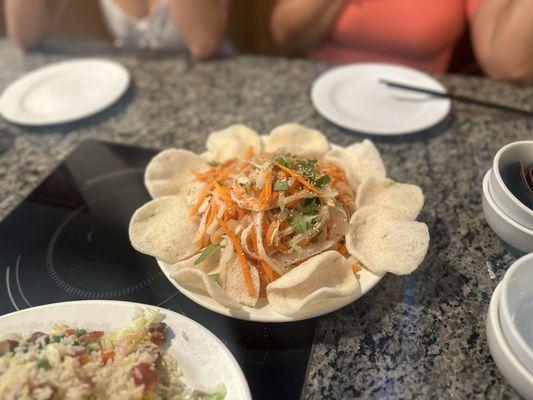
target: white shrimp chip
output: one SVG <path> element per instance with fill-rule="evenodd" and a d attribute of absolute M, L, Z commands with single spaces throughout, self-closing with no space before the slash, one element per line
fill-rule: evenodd
<path fill-rule="evenodd" d="M 330 250 L 315 256 L 309 259 L 268 285 L 266 289 L 268 300 L 271 307 L 277 312 L 284 315 L 291 316 L 298 314 L 305 307 L 311 307 L 322 301 L 336 298 L 357 295 L 361 290 L 359 282 L 354 274 L 348 261 L 337 251 Z"/>
<path fill-rule="evenodd" d="M 424 204 L 424 196 L 421 188 L 415 185 L 399 183 L 387 178 L 380 178 L 372 176 L 363 181 L 359 188 L 356 198 L 356 208 L 359 209 L 369 205 L 383 206 L 392 211 L 398 217 L 410 220 L 415 220 Z"/>
<path fill-rule="evenodd" d="M 150 195 L 155 198 L 172 195 L 185 195 L 189 193 L 194 179 L 193 170 L 200 171 L 206 167 L 206 163 L 196 154 L 187 150 L 181 149 L 168 149 L 159 153 L 151 160 L 146 169 L 144 178 L 146 187 Z"/>
<path fill-rule="evenodd" d="M 368 177 L 373 176 L 384 178 L 386 175 L 386 170 L 378 150 L 370 140 L 366 139 L 359 143 L 355 143 L 345 148 L 334 148 L 324 155 L 325 160 L 334 164 L 345 172 L 347 180 L 353 189 L 357 190 L 360 184 Z"/>
<path fill-rule="evenodd" d="M 225 279 L 221 282 L 227 295 L 237 302 L 246 306 L 254 307 L 259 297 L 260 285 L 259 273 L 255 267 L 249 265 L 250 275 L 254 289 L 254 296 L 249 296 L 241 265 L 238 258 L 234 257 L 227 265 L 226 273 L 223 275 Z"/>
<path fill-rule="evenodd" d="M 378 275 L 389 272 L 399 275 L 411 274 L 424 260 L 429 244 L 429 234 L 427 225 L 423 223 L 399 218 L 395 216 L 393 212 L 378 206 L 367 206 L 360 209 L 353 214 L 350 221 L 351 229 L 346 236 L 346 246 L 349 253 L 361 262 L 369 270 Z"/>
<path fill-rule="evenodd" d="M 197 265 L 193 262 L 199 258 L 198 254 L 188 259 L 174 264 L 167 268 L 169 275 L 182 287 L 188 290 L 203 294 L 207 294 L 224 307 L 231 309 L 237 309 L 241 307 L 239 303 L 228 295 L 218 283 L 221 275 L 220 270 L 220 255 L 210 257 Z"/>
<path fill-rule="evenodd" d="M 134 248 L 142 253 L 151 255 L 166 263 L 174 263 L 189 257 L 196 252 L 195 246 L 190 242 L 198 230 L 199 218 L 188 219 L 188 213 L 190 207 L 185 196 L 164 196 L 151 201 L 136 210 L 130 222 L 129 229 L 129 237 Z"/>
<path fill-rule="evenodd" d="M 208 138 L 206 143 L 207 151 L 207 159 L 214 160 L 220 162 L 224 162 L 233 158 L 244 157 L 249 147 L 251 147 L 254 153 L 260 153 L 262 146 L 261 139 L 257 133 L 246 125 L 240 124 L 230 126 L 225 129 L 211 133 Z"/>
<path fill-rule="evenodd" d="M 295 123 L 289 123 L 275 127 L 265 139 L 265 151 L 274 153 L 280 151 L 297 156 L 321 156 L 327 152 L 329 148 L 329 144 L 325 136 L 320 132 Z"/>

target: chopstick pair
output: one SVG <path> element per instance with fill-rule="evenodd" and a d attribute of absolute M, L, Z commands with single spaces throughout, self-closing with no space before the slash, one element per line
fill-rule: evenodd
<path fill-rule="evenodd" d="M 524 115 L 532 117 L 533 115 L 533 111 L 526 110 L 514 107 L 491 102 L 477 99 L 471 97 L 449 93 L 444 93 L 420 87 L 408 85 L 383 79 L 378 80 L 387 86 L 405 90 L 428 94 L 436 97 L 452 99 L 466 103 L 475 104 L 481 106 Z"/>

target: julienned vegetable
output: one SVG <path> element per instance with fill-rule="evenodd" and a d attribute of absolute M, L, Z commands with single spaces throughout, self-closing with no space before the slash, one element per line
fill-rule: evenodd
<path fill-rule="evenodd" d="M 340 249 L 343 245 L 349 216 L 353 212 L 355 194 L 347 182 L 343 171 L 333 164 L 318 160 L 262 153 L 257 155 L 250 153 L 244 158 L 231 160 L 215 165 L 208 164 L 207 169 L 193 172 L 196 180 L 204 185 L 197 193 L 189 213 L 190 218 L 201 217 L 196 237 L 196 245 L 201 254 L 194 262 L 195 266 L 215 255 L 219 249 L 223 249 L 222 240 L 225 236 L 235 251 L 248 295 L 253 297 L 257 294 L 253 284 L 250 269 L 255 268 L 259 271 L 260 285 L 259 292 L 262 296 L 267 285 L 283 274 L 287 265 L 295 266 L 321 251 L 321 246 L 327 244 L 327 248 Z M 220 274 L 212 274 L 211 278 L 217 282 L 220 278 Z"/>
<path fill-rule="evenodd" d="M 195 266 L 196 265 L 200 263 L 209 257 L 214 254 L 220 249 L 220 245 L 218 244 L 212 244 L 205 248 L 205 249 L 202 253 L 194 262 Z"/>

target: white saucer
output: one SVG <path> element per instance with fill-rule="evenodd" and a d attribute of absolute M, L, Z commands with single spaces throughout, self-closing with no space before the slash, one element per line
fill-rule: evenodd
<path fill-rule="evenodd" d="M 81 59 L 59 62 L 35 70 L 25 75 L 7 87 L 0 97 L 0 115 L 8 121 L 23 125 L 37 126 L 66 123 L 81 119 L 100 112 L 118 100 L 128 88 L 130 83 L 130 75 L 127 69 L 120 64 L 110 60 L 93 58 L 95 59 Z"/>
<path fill-rule="evenodd" d="M 321 115 L 335 124 L 345 128 L 363 133 L 379 135 L 398 135 L 417 132 L 435 125 L 444 119 L 450 111 L 451 103 L 450 99 L 436 98 L 425 94 L 387 87 L 380 79 L 416 86 L 445 93 L 445 87 L 429 75 L 414 69 L 397 65 L 374 63 L 361 63 L 334 68 L 321 75 L 314 83 L 311 90 L 311 98 L 314 106 Z"/>

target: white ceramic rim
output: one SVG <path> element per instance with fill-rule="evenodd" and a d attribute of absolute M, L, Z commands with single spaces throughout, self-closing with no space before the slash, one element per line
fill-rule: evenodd
<path fill-rule="evenodd" d="M 346 129 L 370 135 L 385 136 L 393 136 L 417 133 L 436 125 L 443 121 L 449 113 L 451 108 L 451 100 L 447 99 L 441 98 L 442 109 L 436 113 L 437 117 L 408 129 L 399 131 L 393 127 L 389 129 L 381 128 L 376 129 L 375 127 L 370 129 L 364 124 L 353 123 L 353 121 L 348 121 L 343 118 L 339 118 L 332 116 L 327 107 L 324 107 L 323 86 L 335 75 L 344 70 L 374 67 L 382 67 L 399 70 L 403 70 L 418 74 L 419 76 L 427 81 L 427 89 L 436 90 L 447 94 L 447 89 L 436 79 L 432 76 L 419 70 L 409 67 L 401 65 L 388 63 L 353 63 L 332 68 L 323 73 L 315 79 L 311 87 L 310 95 L 313 106 L 321 116 L 336 125 Z"/>
<path fill-rule="evenodd" d="M 5 88 L 0 96 L 0 115 L 6 120 L 13 123 L 25 126 L 45 126 L 68 123 L 81 120 L 88 117 L 99 113 L 112 105 L 122 97 L 129 87 L 131 82 L 131 75 L 127 68 L 119 62 L 110 59 L 94 57 L 96 58 L 79 58 L 66 60 L 46 65 L 29 72 L 10 84 Z M 7 108 L 5 103 L 10 101 L 11 95 L 16 98 L 20 95 L 19 88 L 40 75 L 46 73 L 50 70 L 67 67 L 71 64 L 79 64 L 84 62 L 98 63 L 108 68 L 113 68 L 121 74 L 123 81 L 120 87 L 115 94 L 104 101 L 97 107 L 91 109 L 69 117 L 61 117 L 51 118 L 45 121 L 22 118 L 11 114 L 11 110 Z"/>
<path fill-rule="evenodd" d="M 508 268 L 500 285 L 502 288 L 501 297 L 499 307 L 500 323 L 505 337 L 505 333 L 512 335 L 512 339 L 516 344 L 514 347 L 511 340 L 507 340 L 510 347 L 515 350 L 515 354 L 521 361 L 525 368 L 527 368 L 533 375 L 533 348 L 527 344 L 520 332 L 518 330 L 511 315 L 512 311 L 509 307 L 508 298 L 510 294 L 509 291 L 509 283 L 515 271 L 521 268 L 533 268 L 533 253 L 521 257 L 517 260 Z"/>
<path fill-rule="evenodd" d="M 159 266 L 172 285 L 176 287 L 179 292 L 194 302 L 216 313 L 241 320 L 260 322 L 268 322 L 275 323 L 300 321 L 320 316 L 337 310 L 353 302 L 361 297 L 369 291 L 382 279 L 384 275 L 378 276 L 365 269 L 358 272 L 361 289 L 360 293 L 350 296 L 342 297 L 320 302 L 320 307 L 311 307 L 293 317 L 286 316 L 278 313 L 273 310 L 265 299 L 259 299 L 257 307 L 242 306 L 242 308 L 237 310 L 230 309 L 223 306 L 207 294 L 198 293 L 184 288 L 172 279 L 167 269 L 169 265 L 157 260 Z"/>
<path fill-rule="evenodd" d="M 533 224 L 533 211 L 526 206 L 519 200 L 516 197 L 507 187 L 503 181 L 498 167 L 500 159 L 503 153 L 509 149 L 516 146 L 527 144 L 533 145 L 533 141 L 516 141 L 508 144 L 499 149 L 494 158 L 493 163 L 492 169 L 500 190 L 504 192 L 507 197 L 511 200 L 511 202 L 521 210 L 521 212 L 528 214 Z"/>
<path fill-rule="evenodd" d="M 79 301 L 74 301 L 54 303 L 38 306 L 28 308 L 0 316 L 0 326 L 14 316 L 34 313 L 40 309 L 68 308 L 83 304 L 96 304 L 114 307 L 119 307 L 130 308 L 130 314 L 137 307 L 144 309 L 155 309 L 162 314 L 169 316 L 177 320 L 185 321 L 198 329 L 203 331 L 208 338 L 217 344 L 228 360 L 231 364 L 238 378 L 241 388 L 241 398 L 246 399 L 252 399 L 251 393 L 246 379 L 237 361 L 231 352 L 221 340 L 209 330 L 197 322 L 183 315 L 168 309 L 146 304 L 132 302 L 111 300 L 81 300 Z M 48 321 L 47 324 L 50 324 L 62 319 L 60 313 L 54 321 Z M 102 323 L 108 323 L 112 325 L 113 321 L 105 320 L 105 314 L 102 317 Z M 173 326 L 172 322 L 167 320 L 168 324 L 171 328 L 178 329 L 178 326 Z"/>
<path fill-rule="evenodd" d="M 491 299 L 487 316 L 487 332 L 489 348 L 495 363 L 507 380 L 507 375 L 512 375 L 515 379 L 518 374 L 519 378 L 527 383 L 533 389 L 533 377 L 521 363 L 517 358 L 510 348 L 503 334 L 500 323 L 498 311 L 501 293 L 500 292 L 500 283 L 494 291 Z M 516 371 L 508 371 L 503 369 L 499 362 L 498 357 L 494 357 L 495 350 L 494 352 L 493 346 L 498 346 L 501 354 L 503 356 L 512 364 Z M 491 333 L 494 339 L 494 343 L 491 342 L 490 337 Z"/>
<path fill-rule="evenodd" d="M 533 242 L 533 231 L 515 221 L 502 211 L 499 207 L 495 202 L 489 189 L 489 178 L 491 170 L 489 170 L 485 175 L 483 181 L 483 194 L 489 205 L 497 214 L 499 216 L 503 219 L 510 225 L 526 234 L 531 236 Z"/>

